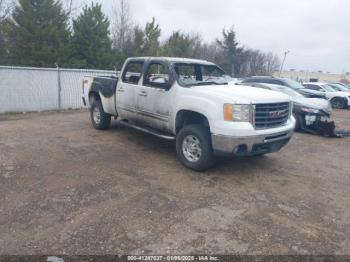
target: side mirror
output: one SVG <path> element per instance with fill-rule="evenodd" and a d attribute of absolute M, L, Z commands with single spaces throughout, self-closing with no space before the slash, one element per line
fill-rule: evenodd
<path fill-rule="evenodd" d="M 168 78 L 164 77 L 153 77 L 155 78 L 151 78 L 148 80 L 148 84 L 155 87 L 163 88 L 167 90 L 169 90 L 170 89 L 172 85 Z"/>

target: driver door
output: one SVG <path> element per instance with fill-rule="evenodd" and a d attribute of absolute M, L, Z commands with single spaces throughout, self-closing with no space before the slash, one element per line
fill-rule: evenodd
<path fill-rule="evenodd" d="M 170 131 L 170 115 L 171 109 L 170 102 L 171 92 L 170 88 L 172 80 L 169 68 L 166 63 L 162 62 L 151 61 L 146 67 L 143 79 L 142 86 L 138 86 L 136 94 L 137 120 L 139 124 L 163 131 Z"/>

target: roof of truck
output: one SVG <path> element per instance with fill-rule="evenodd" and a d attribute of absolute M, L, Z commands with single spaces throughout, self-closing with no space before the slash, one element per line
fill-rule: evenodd
<path fill-rule="evenodd" d="M 194 59 L 186 58 L 168 57 L 131 57 L 128 59 L 143 60 L 148 60 L 152 59 L 159 60 L 163 60 L 174 63 L 197 63 L 211 65 L 215 65 L 214 63 L 204 60 Z"/>

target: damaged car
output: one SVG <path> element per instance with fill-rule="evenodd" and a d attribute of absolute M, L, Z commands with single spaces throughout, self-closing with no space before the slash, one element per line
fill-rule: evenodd
<path fill-rule="evenodd" d="M 307 83 L 303 83 L 303 86 L 307 89 L 312 90 L 318 92 L 323 92 L 330 101 L 332 105 L 333 108 L 340 109 L 345 109 L 349 107 L 350 105 L 350 95 L 348 92 L 338 91 L 336 90 L 331 86 L 326 83 L 318 82 L 309 82 Z"/>
<path fill-rule="evenodd" d="M 332 108 L 330 102 L 324 99 L 314 98 L 310 98 L 306 97 L 299 93 L 287 87 L 273 84 L 252 83 L 251 86 L 281 92 L 289 95 L 293 103 L 293 114 L 296 120 L 296 125 L 295 129 L 298 131 L 302 131 L 314 134 L 329 136 L 336 136 L 335 131 L 335 123 L 331 120 Z"/>

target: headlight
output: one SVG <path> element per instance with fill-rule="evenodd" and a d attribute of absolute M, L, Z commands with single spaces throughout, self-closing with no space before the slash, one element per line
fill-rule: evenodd
<path fill-rule="evenodd" d="M 308 113 L 312 113 L 316 114 L 319 113 L 319 109 L 311 108 L 307 107 L 303 107 L 300 109 L 304 112 Z"/>
<path fill-rule="evenodd" d="M 251 105 L 224 104 L 224 119 L 225 121 L 244 122 L 250 122 L 251 110 Z"/>

